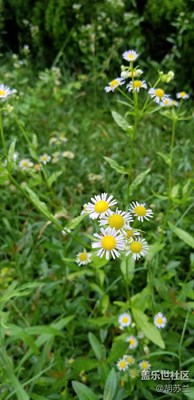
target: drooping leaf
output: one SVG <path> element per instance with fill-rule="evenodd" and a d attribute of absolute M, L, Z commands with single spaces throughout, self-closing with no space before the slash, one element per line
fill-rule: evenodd
<path fill-rule="evenodd" d="M 188 245 L 193 248 L 194 248 L 194 237 L 192 236 L 184 230 L 181 229 L 176 227 L 172 224 L 169 221 L 169 225 L 171 229 L 179 238 L 180 239 L 186 243 Z"/>
<path fill-rule="evenodd" d="M 112 116 L 117 125 L 124 131 L 129 132 L 130 128 L 131 130 L 131 125 L 129 125 L 125 118 L 118 113 L 119 112 L 111 111 Z"/>
<path fill-rule="evenodd" d="M 108 157 L 104 157 L 104 159 L 108 162 L 112 169 L 116 170 L 117 172 L 121 174 L 128 175 L 128 170 L 124 167 L 120 165 L 114 160 Z"/>
<path fill-rule="evenodd" d="M 150 168 L 148 169 L 142 173 L 137 176 L 132 183 L 129 188 L 129 194 L 131 195 L 136 188 L 141 184 L 145 177 L 150 171 Z"/>

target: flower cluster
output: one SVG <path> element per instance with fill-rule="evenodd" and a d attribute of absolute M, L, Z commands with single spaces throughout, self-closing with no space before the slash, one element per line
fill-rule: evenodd
<path fill-rule="evenodd" d="M 121 210 L 117 207 L 117 201 L 112 197 L 114 196 L 103 193 L 93 197 L 89 203 L 85 204 L 82 214 L 88 214 L 91 219 L 98 220 L 100 232 L 94 234 L 92 245 L 92 248 L 96 250 L 96 255 L 101 258 L 105 256 L 108 261 L 112 255 L 114 259 L 123 254 L 127 256 L 131 255 L 134 260 L 138 260 L 141 256 L 145 256 L 148 251 L 148 245 L 144 238 L 141 235 L 139 231 L 134 229 L 132 225 L 135 219 L 141 222 L 150 218 L 153 217 L 153 213 L 151 209 L 147 209 L 144 203 L 133 202 L 129 205 L 129 209 L 126 211 Z M 116 207 L 116 210 L 112 209 Z"/>
<path fill-rule="evenodd" d="M 127 79 L 132 79 L 126 86 L 127 90 L 132 93 L 137 92 L 137 93 L 142 89 L 148 89 L 148 95 L 150 99 L 150 103 L 153 101 L 161 106 L 168 107 L 178 106 L 178 102 L 172 99 L 169 94 L 166 94 L 163 88 L 159 87 L 155 87 L 156 85 L 152 87 L 148 88 L 148 85 L 145 80 L 139 80 L 139 78 L 143 73 L 143 71 L 137 67 L 134 67 L 134 63 L 140 55 L 136 51 L 132 50 L 127 50 L 122 55 L 123 59 L 129 62 L 129 66 L 121 65 L 121 76 L 116 78 L 109 82 L 108 86 L 105 86 L 105 91 L 108 92 L 112 91 L 113 92 L 122 85 L 124 85 Z M 174 72 L 170 71 L 166 74 L 159 70 L 159 78 L 157 83 L 161 82 L 168 83 L 174 78 Z M 184 91 L 176 93 L 176 98 L 185 100 L 189 98 L 189 94 Z"/>
<path fill-rule="evenodd" d="M 143 359 L 138 362 L 134 356 L 134 350 L 138 348 L 139 341 L 141 341 L 141 347 L 146 355 L 146 357 L 149 355 L 149 349 L 147 345 L 144 345 L 144 338 L 147 344 L 147 340 L 144 335 L 143 331 L 136 331 L 136 323 L 132 322 L 132 318 L 129 312 L 125 312 L 120 314 L 118 318 L 119 328 L 127 333 L 125 340 L 128 345 L 128 350 L 127 354 L 125 354 L 118 360 L 116 364 L 119 371 L 123 372 L 128 371 L 129 375 L 131 379 L 135 379 L 140 373 L 140 371 L 147 370 L 151 369 L 151 363 L 146 359 L 144 355 L 137 358 Z M 155 325 L 158 329 L 164 328 L 166 326 L 167 320 L 165 316 L 160 312 L 154 316 L 153 321 Z M 133 368 L 130 367 L 133 366 Z"/>

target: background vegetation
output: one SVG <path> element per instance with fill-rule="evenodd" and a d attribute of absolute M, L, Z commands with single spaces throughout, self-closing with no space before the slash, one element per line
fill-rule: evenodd
<path fill-rule="evenodd" d="M 153 370 L 190 370 L 189 392 L 170 393 L 170 397 L 177 399 L 193 399 L 194 360 L 193 345 L 194 318 L 193 311 L 194 232 L 193 213 L 194 198 L 193 189 L 193 165 L 194 159 L 192 90 L 194 75 L 192 58 L 193 28 L 193 1 L 102 1 L 72 3 L 66 0 L 33 1 L 1 0 L 1 55 L 0 82 L 18 90 L 8 103 L 1 102 L 2 129 L 4 130 L 10 165 L 6 165 L 2 148 L 0 171 L 1 196 L 0 261 L 0 342 L 0 399 L 39 400 L 51 399 L 70 400 L 108 400 L 169 398 L 169 394 L 157 393 L 154 381 L 142 382 L 140 378 L 132 379 L 118 370 L 116 364 L 126 351 L 125 337 L 118 324 L 118 315 L 131 309 L 127 300 L 124 282 L 128 280 L 132 307 L 140 311 L 137 318 L 133 315 L 134 324 L 133 335 L 142 327 L 142 310 L 152 322 L 155 313 L 162 310 L 168 322 L 159 339 L 145 336 L 133 354 L 138 362 L 145 358 L 150 361 Z M 184 116 L 177 124 L 173 158 L 172 188 L 169 194 L 167 180 L 172 126 L 163 109 L 148 115 L 139 123 L 134 150 L 134 168 L 131 176 L 130 201 L 146 202 L 154 211 L 153 221 L 143 225 L 150 248 L 149 256 L 136 263 L 130 262 L 128 267 L 120 260 L 110 262 L 95 260 L 90 266 L 78 267 L 75 256 L 90 244 L 91 237 L 97 226 L 88 219 L 79 219 L 83 206 L 95 194 L 106 192 L 114 195 L 121 209 L 125 209 L 128 192 L 128 174 L 119 172 L 119 167 L 128 168 L 130 148 L 129 132 L 122 123 L 114 120 L 110 111 L 116 111 L 131 125 L 132 120 L 119 93 L 104 93 L 104 86 L 116 76 L 120 76 L 121 53 L 131 47 L 141 54 L 138 63 L 144 72 L 144 78 L 150 85 L 157 80 L 158 70 L 175 71 L 175 79 L 169 84 L 164 85 L 166 91 L 174 96 L 180 90 L 188 91 L 191 98 L 183 104 Z M 22 170 L 18 163 L 26 157 L 35 164 L 44 152 L 52 158 L 41 171 Z M 70 234 L 64 235 L 63 229 L 71 229 Z M 111 167 L 108 158 L 115 161 Z M 14 150 L 18 158 L 14 163 Z"/>

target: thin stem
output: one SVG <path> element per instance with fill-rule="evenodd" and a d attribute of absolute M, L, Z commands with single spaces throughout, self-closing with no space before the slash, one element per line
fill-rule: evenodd
<path fill-rule="evenodd" d="M 2 143 L 3 150 L 5 158 L 7 159 L 7 149 L 5 141 L 3 127 L 2 117 L 2 113 L 0 110 L 0 132 Z"/>
<path fill-rule="evenodd" d="M 187 324 L 190 311 L 188 311 L 186 315 L 186 316 L 182 332 L 180 341 L 179 346 L 178 355 L 179 353 L 179 369 L 181 370 L 182 363 L 181 362 L 181 349 L 185 333 Z"/>
<path fill-rule="evenodd" d="M 168 194 L 169 198 L 170 198 L 172 186 L 172 173 L 173 155 L 174 148 L 175 136 L 175 132 L 177 120 L 177 118 L 173 118 L 172 123 L 172 132 L 171 139 L 170 152 L 169 169 L 168 186 Z"/>

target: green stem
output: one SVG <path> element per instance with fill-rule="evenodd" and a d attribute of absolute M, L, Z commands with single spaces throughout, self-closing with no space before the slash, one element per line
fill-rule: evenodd
<path fill-rule="evenodd" d="M 182 332 L 180 341 L 179 346 L 178 354 L 179 356 L 179 370 L 181 370 L 182 363 L 181 360 L 181 349 L 185 333 L 187 324 L 190 311 L 188 311 L 186 315 L 186 316 Z"/>
<path fill-rule="evenodd" d="M 5 158 L 7 159 L 7 149 L 5 141 L 3 127 L 2 116 L 2 112 L 0 112 L 0 132 L 2 143 L 3 150 Z"/>
<path fill-rule="evenodd" d="M 172 133 L 171 138 L 170 153 L 169 168 L 168 185 L 168 193 L 169 199 L 170 199 L 172 187 L 172 170 L 173 158 L 173 154 L 175 138 L 175 132 L 177 120 L 177 118 L 173 118 L 172 123 Z"/>

